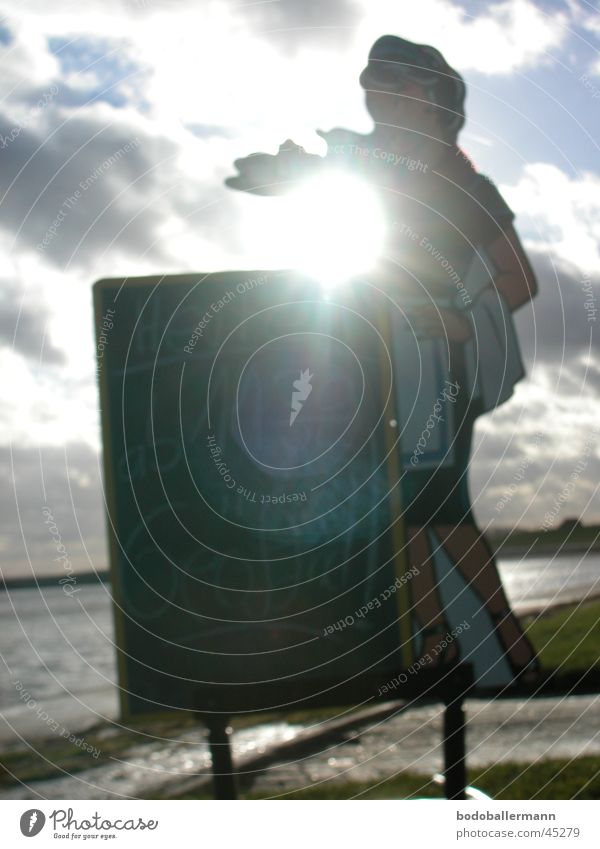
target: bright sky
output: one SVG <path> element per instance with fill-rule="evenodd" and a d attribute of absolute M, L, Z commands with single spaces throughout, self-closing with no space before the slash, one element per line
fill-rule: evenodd
<path fill-rule="evenodd" d="M 495 181 L 517 217 L 515 223 L 540 280 L 540 296 L 516 315 L 528 375 L 509 402 L 480 421 L 470 478 L 477 517 L 483 525 L 540 524 L 582 459 L 585 463 L 556 519 L 582 515 L 587 522 L 600 522 L 600 424 L 598 328 L 600 307 L 600 13 L 584 0 L 509 0 L 496 3 L 450 0 L 298 0 L 195 2 L 183 0 L 91 0 L 85 4 L 5 1 L 0 14 L 0 70 L 4 84 L 0 109 L 0 366 L 0 467 L 3 478 L 2 570 L 6 576 L 35 570 L 56 573 L 55 548 L 40 511 L 50 505 L 73 564 L 83 568 L 107 565 L 98 460 L 100 437 L 92 326 L 91 284 L 100 277 L 254 266 L 257 258 L 245 240 L 244 221 L 260 221 L 270 200 L 232 192 L 222 185 L 234 159 L 254 151 L 274 152 L 287 137 L 321 154 L 326 148 L 314 130 L 341 126 L 364 132 L 371 127 L 357 79 L 373 40 L 387 32 L 436 46 L 467 81 L 467 123 L 459 141 L 481 170 Z"/>

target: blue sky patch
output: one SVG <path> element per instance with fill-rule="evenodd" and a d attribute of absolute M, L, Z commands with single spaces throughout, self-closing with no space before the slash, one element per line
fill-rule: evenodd
<path fill-rule="evenodd" d="M 8 27 L 7 28 L 4 24 L 0 24 L 0 43 L 6 46 L 10 45 L 14 41 L 14 37 Z"/>
<path fill-rule="evenodd" d="M 116 107 L 123 107 L 131 101 L 131 89 L 137 89 L 143 76 L 142 69 L 126 55 L 127 46 L 125 42 L 108 39 L 97 39 L 81 37 L 70 39 L 59 37 L 50 37 L 48 41 L 49 47 L 58 60 L 63 74 L 93 74 L 97 82 L 85 90 L 84 102 L 95 100 L 102 100 Z M 124 83 L 127 87 L 127 95 L 123 91 Z"/>

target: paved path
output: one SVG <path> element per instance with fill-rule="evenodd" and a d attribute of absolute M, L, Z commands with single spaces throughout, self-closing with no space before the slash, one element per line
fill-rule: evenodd
<path fill-rule="evenodd" d="M 441 734 L 442 706 L 435 705 L 411 709 L 391 719 L 373 723 L 355 732 L 345 732 L 342 742 L 324 744 L 321 751 L 268 767 L 253 777 L 252 792 L 273 795 L 326 780 L 376 782 L 406 769 L 429 776 L 442 768 Z M 552 757 L 570 758 L 585 755 L 600 755 L 600 695 L 522 700 L 470 701 L 466 702 L 468 762 L 469 766 L 481 766 L 509 760 L 525 763 Z M 40 782 L 4 794 L 3 798 L 93 799 L 112 798 L 135 798 L 140 794 L 152 797 L 152 790 L 170 780 L 192 775 L 209 776 L 209 759 L 204 730 L 188 728 L 177 740 L 157 741 L 133 747 L 119 759 L 71 776 Z M 238 759 L 263 751 L 302 732 L 302 727 L 279 723 L 238 731 L 234 736 L 234 756 Z"/>
<path fill-rule="evenodd" d="M 473 768 L 505 761 L 529 763 L 538 759 L 569 758 L 585 755 L 600 755 L 600 695 L 528 700 L 467 701 L 466 705 L 467 719 L 467 764 Z M 381 724 L 358 732 L 349 740 L 320 753 L 295 762 L 275 765 L 256 777 L 252 785 L 252 792 L 274 795 L 294 787 L 308 786 L 325 779 L 374 782 L 407 769 L 428 776 L 443 769 L 443 757 L 441 744 L 442 706 L 435 705 L 410 710 Z"/>

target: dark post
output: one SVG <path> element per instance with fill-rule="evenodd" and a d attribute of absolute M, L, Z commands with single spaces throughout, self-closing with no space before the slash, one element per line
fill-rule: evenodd
<path fill-rule="evenodd" d="M 215 799 L 221 800 L 230 799 L 237 799 L 237 789 L 231 751 L 230 738 L 231 729 L 228 725 L 228 717 L 223 715 L 211 714 L 204 718 L 209 731 L 209 742 L 212 764 L 214 795 Z"/>
<path fill-rule="evenodd" d="M 467 782 L 466 775 L 465 736 L 465 721 L 463 705 L 463 696 L 461 695 L 445 702 L 443 730 L 445 793 L 446 799 L 461 800 L 465 799 L 465 790 Z"/>

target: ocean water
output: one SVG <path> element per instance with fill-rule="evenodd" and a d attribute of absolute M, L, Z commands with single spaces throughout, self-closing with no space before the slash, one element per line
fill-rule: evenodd
<path fill-rule="evenodd" d="M 2 662 L 0 669 L 0 711 L 10 707 L 27 713 L 25 691 L 40 704 L 72 693 L 86 701 L 93 701 L 95 694 L 113 690 L 117 687 L 112 602 L 109 584 L 80 584 L 78 593 L 69 597 L 58 587 L 25 588 L 0 593 L 0 620 L 2 624 L 0 647 Z"/>
<path fill-rule="evenodd" d="M 28 714 L 41 735 L 45 730 L 38 710 L 27 708 L 25 694 L 44 707 L 51 717 L 58 714 L 63 722 L 88 715 L 88 721 L 117 713 L 117 676 L 110 588 L 107 584 L 80 584 L 78 593 L 69 598 L 60 587 L 29 588 L 0 593 L 0 620 L 2 624 L 0 643 L 0 709 L 5 725 L 0 727 L 0 737 L 7 738 L 13 724 L 23 727 L 23 716 Z M 518 612 L 579 600 L 600 593 L 600 554 L 582 556 L 572 554 L 551 557 L 504 560 L 498 564 L 511 603 Z"/>
<path fill-rule="evenodd" d="M 518 613 L 542 609 L 569 602 L 574 602 L 600 594 L 600 554 L 595 553 L 587 554 L 582 553 L 565 555 L 499 560 L 498 567 L 510 602 Z"/>

